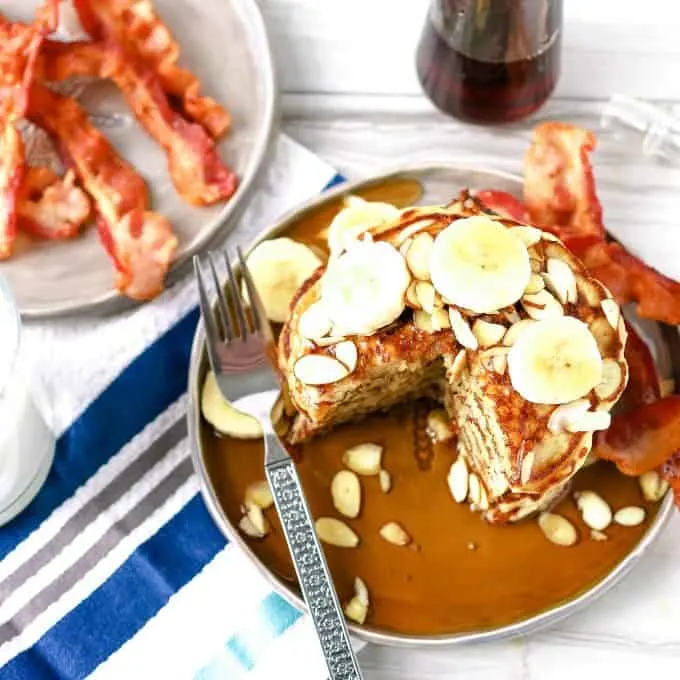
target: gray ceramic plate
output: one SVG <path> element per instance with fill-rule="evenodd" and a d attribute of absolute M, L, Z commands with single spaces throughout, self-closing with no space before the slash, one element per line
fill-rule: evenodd
<path fill-rule="evenodd" d="M 220 155 L 239 174 L 240 188 L 228 202 L 207 208 L 195 208 L 184 203 L 177 195 L 169 178 L 165 155 L 136 122 L 118 92 L 107 83 L 92 83 L 76 89 L 78 97 L 117 148 L 142 174 L 151 189 L 153 208 L 170 219 L 181 242 L 168 281 L 178 277 L 178 269 L 223 230 L 233 225 L 267 151 L 275 122 L 276 92 L 272 57 L 263 20 L 254 0 L 153 0 L 154 7 L 170 27 L 181 47 L 181 62 L 197 74 L 203 85 L 203 91 L 225 105 L 233 117 L 233 130 L 219 145 Z M 81 238 L 55 243 L 32 241 L 21 235 L 14 257 L 0 265 L 0 271 L 9 281 L 23 317 L 45 317 L 85 311 L 113 311 L 129 303 L 115 291 L 113 266 L 100 245 L 95 229 L 89 229 Z M 11 18 L 29 20 L 39 0 L 6 0 L 1 11 Z M 44 139 L 30 137 L 28 144 L 29 157 L 49 160 L 50 150 Z"/>
<path fill-rule="evenodd" d="M 363 641 L 389 645 L 415 647 L 448 646 L 466 643 L 496 640 L 533 632 L 558 621 L 588 605 L 615 585 L 640 559 L 659 534 L 673 510 L 672 498 L 668 495 L 663 502 L 653 522 L 636 547 L 601 581 L 574 599 L 558 605 L 540 614 L 503 627 L 479 632 L 430 636 L 408 636 L 365 626 L 349 625 L 352 633 Z M 460 188 L 468 187 L 472 190 L 487 188 L 503 189 L 517 195 L 521 192 L 522 183 L 519 177 L 505 173 L 481 169 L 438 165 L 413 167 L 374 177 L 366 180 L 343 184 L 299 207 L 281 219 L 277 225 L 260 235 L 256 242 L 276 235 L 301 216 L 342 195 L 394 178 L 412 179 L 420 182 L 423 192 L 418 203 L 425 205 L 446 203 L 456 195 Z M 273 588 L 295 606 L 304 611 L 305 606 L 298 593 L 269 570 L 250 549 L 222 508 L 207 470 L 202 449 L 200 429 L 205 426 L 200 415 L 200 390 L 207 368 L 204 344 L 205 340 L 202 322 L 197 328 L 192 350 L 189 380 L 188 426 L 194 465 L 200 480 L 203 496 L 215 522 L 229 540 L 238 544 L 252 562 L 265 576 Z M 674 375 L 677 384 L 680 370 L 670 362 L 672 355 L 679 356 L 677 331 L 654 324 L 639 325 L 635 323 L 638 328 L 653 345 L 660 373 L 664 376 Z"/>

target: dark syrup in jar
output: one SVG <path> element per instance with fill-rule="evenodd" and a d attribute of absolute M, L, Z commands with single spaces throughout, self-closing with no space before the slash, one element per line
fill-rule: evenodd
<path fill-rule="evenodd" d="M 417 72 L 425 92 L 440 109 L 465 121 L 485 124 L 510 122 L 526 117 L 538 109 L 549 97 L 559 76 L 561 43 L 562 0 L 434 0 L 417 50 Z"/>

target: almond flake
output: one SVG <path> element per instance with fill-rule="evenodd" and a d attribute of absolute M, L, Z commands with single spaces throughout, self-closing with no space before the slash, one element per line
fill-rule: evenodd
<path fill-rule="evenodd" d="M 600 542 L 608 540 L 608 536 L 604 533 L 603 532 L 592 529 L 591 528 L 590 534 L 592 539 L 596 541 Z"/>
<path fill-rule="evenodd" d="M 315 340 L 316 345 L 323 348 L 338 344 L 345 341 L 347 338 L 341 335 L 330 335 L 330 336 L 319 338 Z"/>
<path fill-rule="evenodd" d="M 344 609 L 345 616 L 349 619 L 361 625 L 365 622 L 368 611 L 368 607 L 362 604 L 355 595 L 345 606 Z"/>
<path fill-rule="evenodd" d="M 618 510 L 614 515 L 614 522 L 622 526 L 631 527 L 637 526 L 643 523 L 646 515 L 645 511 L 642 507 L 632 506 L 628 506 Z"/>
<path fill-rule="evenodd" d="M 556 258 L 548 258 L 546 265 L 547 272 L 543 277 L 548 288 L 557 298 L 562 304 L 575 303 L 577 299 L 576 279 L 573 271 L 569 265 L 563 260 Z"/>
<path fill-rule="evenodd" d="M 417 234 L 412 240 L 411 245 L 406 255 L 406 262 L 413 276 L 419 280 L 426 281 L 430 279 L 430 258 L 434 239 L 429 233 L 423 232 Z"/>
<path fill-rule="evenodd" d="M 510 348 L 503 346 L 496 346 L 488 349 L 479 354 L 482 365 L 488 370 L 500 374 L 506 373 L 507 365 L 507 358 Z"/>
<path fill-rule="evenodd" d="M 390 475 L 385 469 L 381 469 L 379 473 L 379 485 L 382 492 L 386 494 L 391 490 L 392 484 L 392 480 Z"/>
<path fill-rule="evenodd" d="M 595 530 L 602 531 L 610 525 L 612 520 L 612 512 L 609 506 L 603 498 L 593 491 L 588 490 L 584 491 L 579 491 L 574 493 L 575 500 L 584 522 L 588 527 Z"/>
<path fill-rule="evenodd" d="M 502 311 L 503 316 L 510 325 L 514 324 L 522 320 L 518 313 L 514 307 L 511 307 L 507 309 Z"/>
<path fill-rule="evenodd" d="M 669 488 L 668 482 L 655 470 L 651 470 L 642 474 L 638 479 L 643 496 L 648 502 L 658 502 L 665 496 Z"/>
<path fill-rule="evenodd" d="M 381 463 L 383 447 L 373 443 L 363 443 L 347 449 L 343 455 L 343 464 L 348 468 L 359 475 L 368 476 L 373 476 L 378 475 L 381 469 Z"/>
<path fill-rule="evenodd" d="M 341 470 L 335 474 L 331 482 L 331 495 L 334 507 L 343 515 L 350 518 L 357 518 L 360 512 L 361 500 L 361 486 L 358 476 L 353 472 L 349 470 Z"/>
<path fill-rule="evenodd" d="M 435 307 L 432 313 L 431 318 L 431 322 L 432 328 L 435 332 L 449 328 L 450 328 L 450 321 L 449 316 L 445 309 L 439 307 Z"/>
<path fill-rule="evenodd" d="M 327 335 L 330 331 L 332 323 L 320 301 L 311 304 L 308 309 L 303 312 L 298 321 L 298 331 L 303 338 L 315 340 Z"/>
<path fill-rule="evenodd" d="M 611 423 L 611 414 L 605 411 L 588 411 L 579 418 L 568 423 L 566 429 L 570 432 L 593 432 L 608 429 Z"/>
<path fill-rule="evenodd" d="M 369 606 L 369 593 L 366 585 L 364 581 L 360 578 L 356 576 L 354 583 L 355 595 L 360 602 L 367 607 Z"/>
<path fill-rule="evenodd" d="M 533 319 L 522 319 L 510 326 L 503 339 L 503 344 L 509 347 L 513 345 L 519 336 L 536 321 Z"/>
<path fill-rule="evenodd" d="M 550 415 L 547 425 L 548 429 L 554 434 L 558 434 L 566 431 L 571 423 L 576 422 L 587 413 L 590 407 L 590 402 L 586 399 L 580 399 L 557 406 Z"/>
<path fill-rule="evenodd" d="M 263 538 L 266 534 L 258 530 L 247 515 L 241 517 L 238 525 L 240 530 L 249 537 L 254 538 Z"/>
<path fill-rule="evenodd" d="M 576 282 L 578 295 L 583 298 L 584 302 L 589 306 L 594 308 L 600 306 L 602 300 L 605 296 L 600 286 L 592 279 L 582 276 L 576 276 Z"/>
<path fill-rule="evenodd" d="M 481 319 L 477 319 L 473 324 L 472 331 L 477 340 L 479 346 L 484 348 L 499 344 L 506 333 L 506 328 L 502 325 L 485 321 Z"/>
<path fill-rule="evenodd" d="M 355 548 L 359 543 L 359 538 L 355 532 L 346 524 L 340 520 L 328 517 L 321 517 L 315 521 L 315 529 L 320 540 L 327 544 L 345 548 Z"/>
<path fill-rule="evenodd" d="M 415 309 L 420 309 L 420 304 L 417 298 L 416 293 L 416 286 L 418 282 L 415 280 L 409 284 L 405 294 L 407 304 Z"/>
<path fill-rule="evenodd" d="M 436 221 L 432 219 L 422 219 L 415 222 L 402 230 L 396 238 L 396 244 L 400 245 L 404 240 L 408 239 L 428 230 L 434 226 L 436 226 Z"/>
<path fill-rule="evenodd" d="M 448 376 L 450 380 L 456 380 L 460 376 L 466 365 L 467 357 L 465 350 L 460 350 L 451 363 L 451 367 L 448 372 L 449 374 Z"/>
<path fill-rule="evenodd" d="M 263 509 L 269 508 L 273 503 L 273 497 L 268 482 L 265 480 L 261 480 L 253 483 L 248 486 L 245 493 L 245 504 L 253 503 Z"/>
<path fill-rule="evenodd" d="M 535 458 L 535 455 L 533 451 L 531 451 L 525 455 L 522 461 L 520 479 L 521 483 L 525 484 L 531 479 L 531 475 Z"/>
<path fill-rule="evenodd" d="M 428 413 L 426 431 L 434 443 L 437 443 L 449 440 L 455 435 L 450 425 L 451 421 L 445 409 L 433 409 Z"/>
<path fill-rule="evenodd" d="M 479 500 L 478 505 L 478 509 L 483 511 L 488 510 L 489 506 L 488 498 L 487 493 L 484 487 L 480 483 Z"/>
<path fill-rule="evenodd" d="M 431 314 L 435 305 L 436 294 L 434 286 L 430 282 L 424 281 L 417 281 L 415 288 L 415 295 L 420 307 L 425 311 Z"/>
<path fill-rule="evenodd" d="M 541 273 L 543 269 L 543 260 L 537 257 L 530 257 L 530 264 L 531 272 L 535 274 Z"/>
<path fill-rule="evenodd" d="M 567 547 L 575 544 L 579 538 L 576 530 L 572 523 L 561 515 L 547 512 L 543 512 L 538 519 L 538 525 L 548 540 L 557 545 Z"/>
<path fill-rule="evenodd" d="M 464 503 L 468 494 L 468 486 L 469 476 L 467 466 L 463 457 L 459 455 L 455 462 L 452 464 L 448 474 L 447 481 L 452 496 L 457 503 Z"/>
<path fill-rule="evenodd" d="M 355 370 L 358 359 L 358 351 L 354 342 L 349 339 L 334 346 L 335 357 L 343 363 L 350 373 Z"/>
<path fill-rule="evenodd" d="M 625 377 L 624 368 L 617 360 L 610 358 L 605 358 L 602 363 L 602 380 L 594 389 L 598 397 L 604 401 L 609 401 L 614 399 L 625 386 Z"/>
<path fill-rule="evenodd" d="M 262 508 L 253 502 L 246 501 L 245 506 L 245 515 L 260 536 L 263 536 L 267 534 L 269 530 L 269 524 L 264 516 Z"/>
<path fill-rule="evenodd" d="M 541 275 L 536 273 L 532 273 L 528 284 L 525 290 L 525 294 L 534 294 L 545 288 L 545 281 Z"/>
<path fill-rule="evenodd" d="M 542 234 L 541 230 L 531 226 L 517 226 L 519 227 L 514 227 L 510 230 L 512 234 L 520 238 L 527 248 L 533 246 L 541 240 Z"/>
<path fill-rule="evenodd" d="M 550 232 L 546 231 L 542 231 L 541 236 L 543 240 L 554 242 L 560 242 L 560 239 L 555 235 Z"/>
<path fill-rule="evenodd" d="M 414 326 L 420 330 L 429 333 L 435 332 L 432 321 L 432 315 L 422 310 L 418 309 L 414 311 L 413 318 Z"/>
<path fill-rule="evenodd" d="M 564 309 L 557 299 L 545 289 L 535 294 L 522 296 L 521 303 L 524 309 L 531 318 L 536 320 L 540 320 L 559 317 L 564 315 Z"/>
<path fill-rule="evenodd" d="M 303 383 L 309 385 L 323 385 L 333 383 L 343 379 L 349 374 L 347 367 L 335 358 L 326 355 L 318 354 L 307 354 L 298 359 L 294 366 L 294 371 L 295 377 Z"/>
<path fill-rule="evenodd" d="M 405 546 L 409 544 L 411 540 L 410 536 L 406 532 L 401 525 L 396 522 L 389 522 L 382 526 L 379 533 L 386 541 L 394 545 L 401 546 Z"/>
<path fill-rule="evenodd" d="M 481 486 L 478 478 L 476 474 L 470 473 L 468 477 L 468 497 L 471 503 L 478 506 L 481 498 Z"/>
<path fill-rule="evenodd" d="M 601 308 L 607 320 L 615 331 L 618 329 L 619 320 L 621 315 L 621 311 L 619 306 L 616 301 L 610 298 L 603 298 L 600 303 Z"/>
<path fill-rule="evenodd" d="M 458 310 L 450 306 L 449 311 L 449 316 L 452 330 L 457 340 L 462 346 L 475 351 L 478 347 L 478 342 L 468 323 Z"/>

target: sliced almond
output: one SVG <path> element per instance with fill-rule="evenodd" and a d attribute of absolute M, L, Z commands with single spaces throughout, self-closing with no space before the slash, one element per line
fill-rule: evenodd
<path fill-rule="evenodd" d="M 388 522 L 382 526 L 379 533 L 388 542 L 397 546 L 405 546 L 409 544 L 411 540 L 410 536 L 406 532 L 401 525 L 396 522 Z"/>
<path fill-rule="evenodd" d="M 514 324 L 522 320 L 518 313 L 514 307 L 511 307 L 501 312 L 503 316 L 510 325 Z"/>
<path fill-rule="evenodd" d="M 580 296 L 587 305 L 594 308 L 599 307 L 603 298 L 605 297 L 601 288 L 594 280 L 583 276 L 576 276 L 576 281 L 578 296 Z"/>
<path fill-rule="evenodd" d="M 456 380 L 460 376 L 464 369 L 466 365 L 467 359 L 466 350 L 460 350 L 453 360 L 449 372 L 448 376 L 451 381 Z"/>
<path fill-rule="evenodd" d="M 415 289 L 415 295 L 420 307 L 425 311 L 431 314 L 435 305 L 436 293 L 433 285 L 427 281 L 417 281 Z"/>
<path fill-rule="evenodd" d="M 434 332 L 434 329 L 432 319 L 432 315 L 422 310 L 418 309 L 413 312 L 413 320 L 415 327 L 419 329 L 428 333 Z"/>
<path fill-rule="evenodd" d="M 675 392 L 675 380 L 671 378 L 667 378 L 660 381 L 660 395 L 662 398 L 670 395 Z"/>
<path fill-rule="evenodd" d="M 614 522 L 622 526 L 631 527 L 637 526 L 643 523 L 646 515 L 645 511 L 642 507 L 632 506 L 627 506 L 616 511 L 614 515 Z"/>
<path fill-rule="evenodd" d="M 543 512 L 538 519 L 538 525 L 548 540 L 557 545 L 562 546 L 570 546 L 575 544 L 579 538 L 576 529 L 571 522 L 562 516 L 557 514 L 547 512 Z"/>
<path fill-rule="evenodd" d="M 361 625 L 365 622 L 368 612 L 368 606 L 362 604 L 355 595 L 345 606 L 344 609 L 345 616 L 349 619 Z"/>
<path fill-rule="evenodd" d="M 238 525 L 240 530 L 249 537 L 254 538 L 263 538 L 266 534 L 258 529 L 247 515 L 241 517 Z"/>
<path fill-rule="evenodd" d="M 359 601 L 361 603 L 367 607 L 369 606 L 369 592 L 367 587 L 364 581 L 360 578 L 356 576 L 354 583 L 355 595 Z"/>
<path fill-rule="evenodd" d="M 298 359 L 294 366 L 294 371 L 295 377 L 303 383 L 309 385 L 322 385 L 334 383 L 345 378 L 349 373 L 347 367 L 335 358 L 326 355 L 318 354 L 307 354 Z"/>
<path fill-rule="evenodd" d="M 447 481 L 452 496 L 457 503 L 464 503 L 468 494 L 468 486 L 469 476 L 467 466 L 463 457 L 459 455 L 456 461 L 452 464 L 448 474 Z"/>
<path fill-rule="evenodd" d="M 470 473 L 468 477 L 468 500 L 475 505 L 479 505 L 481 498 L 481 487 L 479 479 L 476 474 Z"/>
<path fill-rule="evenodd" d="M 409 306 L 415 309 L 419 309 L 421 308 L 420 304 L 416 295 L 416 288 L 418 281 L 414 280 L 409 285 L 407 289 L 405 294 L 406 300 Z"/>
<path fill-rule="evenodd" d="M 607 320 L 615 331 L 618 329 L 619 321 L 621 314 L 620 307 L 616 301 L 610 298 L 605 298 L 600 301 L 601 308 Z"/>
<path fill-rule="evenodd" d="M 303 312 L 298 321 L 298 331 L 303 338 L 315 340 L 327 335 L 330 331 L 332 323 L 326 311 L 321 302 L 317 301 L 311 305 L 308 309 Z"/>
<path fill-rule="evenodd" d="M 392 485 L 392 481 L 391 476 L 387 470 L 381 469 L 379 473 L 379 485 L 382 492 L 386 494 L 391 490 Z"/>
<path fill-rule="evenodd" d="M 355 548 L 359 543 L 359 537 L 347 524 L 335 518 L 325 517 L 321 517 L 315 521 L 316 532 L 320 540 L 330 545 L 346 548 Z"/>
<path fill-rule="evenodd" d="M 568 423 L 566 429 L 570 432 L 593 432 L 608 429 L 611 423 L 611 416 L 609 412 L 603 411 L 588 411 L 577 419 Z"/>
<path fill-rule="evenodd" d="M 359 475 L 368 476 L 373 476 L 378 475 L 381 469 L 381 462 L 383 450 L 382 446 L 372 443 L 363 443 L 347 449 L 343 455 L 343 464 L 348 468 Z"/>
<path fill-rule="evenodd" d="M 496 347 L 491 347 L 480 354 L 480 361 L 487 370 L 500 374 L 506 373 L 507 365 L 507 359 L 510 347 L 498 346 Z"/>
<path fill-rule="evenodd" d="M 534 323 L 535 323 L 535 319 L 521 319 L 509 327 L 503 338 L 503 344 L 507 346 L 512 346 L 520 335 Z"/>
<path fill-rule="evenodd" d="M 400 231 L 399 235 L 396 237 L 395 241 L 396 245 L 400 245 L 405 239 L 410 239 L 416 235 L 429 230 L 434 226 L 436 226 L 436 221 L 431 219 L 423 219 L 417 221 Z"/>
<path fill-rule="evenodd" d="M 547 426 L 550 431 L 554 434 L 558 434 L 566 431 L 571 423 L 576 422 L 587 413 L 590 407 L 590 402 L 586 399 L 579 399 L 568 403 L 557 406 L 550 415 Z"/>
<path fill-rule="evenodd" d="M 430 234 L 425 232 L 421 232 L 413 237 L 411 244 L 406 255 L 406 262 L 411 272 L 415 278 L 425 281 L 429 280 L 430 276 L 430 257 L 434 240 Z"/>
<path fill-rule="evenodd" d="M 609 506 L 603 498 L 593 491 L 587 490 L 573 493 L 575 500 L 584 522 L 588 527 L 595 530 L 602 531 L 610 525 L 612 520 L 612 512 Z"/>
<path fill-rule="evenodd" d="M 536 273 L 532 273 L 528 284 L 525 290 L 525 294 L 534 294 L 544 289 L 545 287 L 545 282 L 542 276 Z"/>
<path fill-rule="evenodd" d="M 262 536 L 266 535 L 269 531 L 269 524 L 264 515 L 261 507 L 253 502 L 247 502 L 245 504 L 245 515 L 259 534 Z"/>
<path fill-rule="evenodd" d="M 435 307 L 432 312 L 431 317 L 431 321 L 432 329 L 436 332 L 450 327 L 450 319 L 448 314 L 446 310 L 440 307 Z"/>
<path fill-rule="evenodd" d="M 482 486 L 480 482 L 479 501 L 477 505 L 478 509 L 483 511 L 488 510 L 489 506 L 488 498 L 487 493 L 483 485 Z"/>
<path fill-rule="evenodd" d="M 361 486 L 358 476 L 353 472 L 349 470 L 341 470 L 335 474 L 331 482 L 331 495 L 334 506 L 338 512 L 347 517 L 351 518 L 355 518 L 359 516 L 361 505 Z"/>
<path fill-rule="evenodd" d="M 472 326 L 472 331 L 477 340 L 479 346 L 484 348 L 499 344 L 506 333 L 506 328 L 502 325 L 485 321 L 481 319 L 477 319 Z"/>
<path fill-rule="evenodd" d="M 601 400 L 608 401 L 614 399 L 623 388 L 625 383 L 625 377 L 624 368 L 617 360 L 610 358 L 604 358 L 602 364 L 602 381 L 594 388 L 597 395 Z"/>
<path fill-rule="evenodd" d="M 665 496 L 669 488 L 669 484 L 655 469 L 642 474 L 638 479 L 643 496 L 648 502 L 658 502 Z"/>
<path fill-rule="evenodd" d="M 560 239 L 555 235 L 550 232 L 546 231 L 542 231 L 541 234 L 542 239 L 547 241 L 556 242 L 560 242 Z"/>
<path fill-rule="evenodd" d="M 447 413 L 444 409 L 432 409 L 427 416 L 427 425 L 426 430 L 433 442 L 437 443 L 449 440 L 454 436 L 454 432 L 450 426 L 451 420 Z"/>
<path fill-rule="evenodd" d="M 537 257 L 530 255 L 530 266 L 532 273 L 537 274 L 541 273 L 543 269 L 543 260 Z"/>
<path fill-rule="evenodd" d="M 457 340 L 462 346 L 475 351 L 478 347 L 478 342 L 468 323 L 458 310 L 450 306 L 449 311 L 449 316 L 452 330 Z"/>
<path fill-rule="evenodd" d="M 537 293 L 523 296 L 521 302 L 524 309 L 531 318 L 537 320 L 541 320 L 559 317 L 564 315 L 564 309 L 560 303 L 551 293 L 546 290 L 542 290 Z"/>
<path fill-rule="evenodd" d="M 355 343 L 349 339 L 334 346 L 335 357 L 343 363 L 349 372 L 353 372 L 356 367 L 358 359 L 358 351 Z"/>
<path fill-rule="evenodd" d="M 345 341 L 347 338 L 341 335 L 331 335 L 325 337 L 316 339 L 315 344 L 320 347 L 327 347 L 338 344 Z"/>
<path fill-rule="evenodd" d="M 532 226 L 518 226 L 511 229 L 511 233 L 519 237 L 527 247 L 531 247 L 540 241 L 542 236 L 542 231 Z"/>
<path fill-rule="evenodd" d="M 592 539 L 596 541 L 600 542 L 608 540 L 608 536 L 604 533 L 603 532 L 591 529 L 590 534 Z"/>
<path fill-rule="evenodd" d="M 269 508 L 273 503 L 273 497 L 268 482 L 265 480 L 261 480 L 253 483 L 248 486 L 245 493 L 245 500 L 246 504 L 253 503 L 263 509 Z"/>
<path fill-rule="evenodd" d="M 569 265 L 563 260 L 552 257 L 546 261 L 546 268 L 547 272 L 543 276 L 545 283 L 548 288 L 562 304 L 572 303 L 576 303 L 577 299 L 577 294 L 576 279 L 573 271 Z"/>
<path fill-rule="evenodd" d="M 525 455 L 522 461 L 521 468 L 520 480 L 522 484 L 526 484 L 530 480 L 535 458 L 535 455 L 533 451 L 531 451 Z"/>

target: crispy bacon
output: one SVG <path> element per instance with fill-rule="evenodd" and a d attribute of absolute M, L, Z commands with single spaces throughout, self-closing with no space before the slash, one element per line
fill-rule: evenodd
<path fill-rule="evenodd" d="M 70 169 L 62 179 L 46 167 L 29 167 L 27 171 L 19 193 L 17 213 L 20 228 L 43 238 L 52 239 L 64 239 L 76 236 L 90 217 L 92 208 L 90 200 L 86 193 L 75 184 L 75 174 Z"/>
<path fill-rule="evenodd" d="M 534 127 L 532 143 L 525 157 L 524 174 L 524 202 L 533 224 L 558 227 L 561 234 L 584 235 L 593 235 L 604 238 L 605 233 L 602 221 L 602 210 L 595 192 L 595 183 L 588 156 L 595 146 L 595 137 L 591 132 L 565 123 L 547 122 Z"/>
<path fill-rule="evenodd" d="M 148 0 L 74 0 L 82 24 L 93 38 L 114 42 L 141 58 L 156 73 L 165 92 L 178 100 L 184 113 L 192 120 L 203 126 L 213 138 L 217 138 L 226 132 L 230 125 L 230 117 L 227 111 L 212 98 L 200 95 L 200 83 L 197 77 L 187 69 L 178 66 L 179 46 Z"/>
<path fill-rule="evenodd" d="M 141 61 L 113 46 L 105 46 L 100 43 L 59 43 L 47 42 L 40 65 L 41 76 L 48 80 L 61 80 L 73 75 L 88 75 L 111 79 L 118 85 L 138 119 L 149 133 L 162 145 L 168 157 L 170 173 L 178 193 L 188 202 L 195 205 L 207 205 L 229 198 L 237 187 L 237 176 L 223 164 L 217 153 L 214 142 L 200 125 L 186 121 L 181 115 L 172 109 L 155 74 Z"/>
<path fill-rule="evenodd" d="M 109 142 L 90 122 L 86 114 L 76 101 L 52 91 L 41 85 L 35 84 L 30 91 L 28 117 L 51 135 L 61 150 L 67 164 L 71 166 L 85 189 L 93 199 L 98 216 L 98 224 L 100 236 L 118 271 L 117 288 L 132 299 L 143 300 L 152 298 L 162 290 L 164 277 L 177 245 L 177 240 L 165 218 L 147 210 L 148 196 L 143 180 L 117 153 Z"/>
<path fill-rule="evenodd" d="M 503 217 L 507 217 L 519 222 L 527 222 L 529 218 L 526 208 L 520 199 L 505 191 L 488 189 L 477 192 L 476 196 L 481 200 L 485 207 L 495 212 Z"/>

